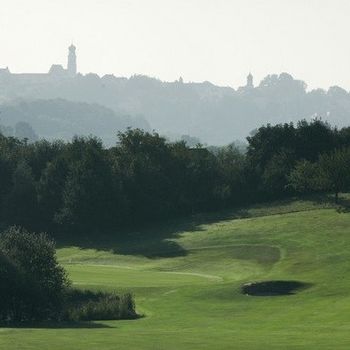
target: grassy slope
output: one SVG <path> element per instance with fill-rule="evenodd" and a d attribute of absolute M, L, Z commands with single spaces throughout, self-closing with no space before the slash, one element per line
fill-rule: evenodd
<path fill-rule="evenodd" d="M 101 237 L 99 245 L 87 241 L 79 248 L 75 246 L 62 247 L 59 251 L 59 259 L 66 267 L 77 286 L 100 289 L 131 290 L 136 296 L 138 310 L 146 316 L 136 321 L 98 322 L 77 327 L 16 329 L 0 329 L 0 349 L 100 350 L 115 349 L 305 349 L 348 349 L 350 340 L 350 283 L 349 279 L 350 241 L 350 213 L 342 213 L 317 202 L 294 202 L 281 205 L 272 205 L 208 217 L 197 217 L 190 221 L 184 221 L 132 234 L 126 242 L 109 241 Z M 244 281 L 265 279 L 291 279 L 314 283 L 313 287 L 294 296 L 276 297 L 248 297 L 240 294 L 239 287 Z"/>

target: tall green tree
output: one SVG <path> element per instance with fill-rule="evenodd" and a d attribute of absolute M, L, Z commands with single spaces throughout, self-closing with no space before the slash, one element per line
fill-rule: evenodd
<path fill-rule="evenodd" d="M 289 182 L 289 186 L 298 192 L 303 193 L 307 193 L 321 190 L 319 178 L 320 178 L 320 173 L 319 164 L 315 162 L 315 163 L 305 160 L 297 162 L 297 163 L 294 169 L 293 169 L 288 177 Z"/>
<path fill-rule="evenodd" d="M 74 140 L 73 151 L 79 151 L 79 157 L 75 158 L 69 162 L 67 174 L 63 187 L 62 196 L 62 205 L 55 217 L 56 222 L 68 228 L 74 228 L 80 231 L 85 230 L 93 230 L 106 228 L 110 225 L 114 215 L 113 208 L 113 185 L 111 167 L 106 153 L 100 141 L 94 138 L 85 139 L 81 138 Z"/>
<path fill-rule="evenodd" d="M 12 175 L 12 188 L 5 199 L 6 205 L 4 209 L 4 217 L 6 222 L 10 224 L 16 224 L 31 228 L 35 228 L 38 219 L 36 185 L 31 168 L 24 159 L 17 164 L 17 165 Z"/>
<path fill-rule="evenodd" d="M 320 187 L 324 190 L 328 190 L 333 192 L 335 196 L 335 201 L 338 202 L 338 196 L 340 192 L 344 192 L 349 190 L 350 184 L 350 148 L 343 148 L 321 155 L 318 162 L 320 171 L 320 175 L 319 179 Z"/>
<path fill-rule="evenodd" d="M 10 227 L 0 235 L 0 262 L 2 263 L 0 269 L 0 291 L 0 304 L 4 303 L 0 309 L 0 320 L 13 322 L 39 320 L 58 319 L 62 311 L 62 306 L 66 289 L 69 285 L 69 281 L 63 268 L 58 265 L 55 250 L 55 244 L 46 234 L 40 233 L 39 234 L 31 233 L 17 227 Z"/>

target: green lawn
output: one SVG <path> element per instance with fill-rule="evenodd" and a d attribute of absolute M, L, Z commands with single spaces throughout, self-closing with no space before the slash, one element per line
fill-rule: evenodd
<path fill-rule="evenodd" d="M 206 216 L 200 216 L 132 233 L 123 241 L 99 237 L 98 243 L 85 240 L 79 245 L 67 242 L 61 244 L 58 254 L 61 262 L 67 269 L 75 285 L 80 288 L 132 291 L 136 297 L 137 309 L 145 317 L 132 321 L 103 321 L 72 326 L 0 329 L 0 350 L 36 350 L 43 349 L 54 350 L 161 349 L 168 350 L 191 349 L 244 349 L 249 350 L 280 349 L 343 349 L 349 350 L 350 341 L 350 213 L 340 213 L 328 205 L 310 201 L 295 201 Z M 240 294 L 240 287 L 243 282 L 270 279 L 298 280 L 312 283 L 312 287 L 291 296 L 267 297 L 251 297 Z"/>

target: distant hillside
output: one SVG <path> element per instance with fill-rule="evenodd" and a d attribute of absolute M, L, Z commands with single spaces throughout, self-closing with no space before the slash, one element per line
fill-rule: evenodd
<path fill-rule="evenodd" d="M 111 145 L 115 143 L 117 131 L 125 131 L 127 127 L 135 127 L 150 130 L 150 126 L 143 118 L 139 117 L 135 118 L 96 104 L 92 104 L 73 102 L 61 99 L 56 99 L 52 100 L 44 100 L 24 101 L 12 104 L 4 104 L 0 106 L 0 119 L 1 123 L 9 128 L 18 128 L 18 123 L 26 122 L 33 128 L 40 138 L 69 140 L 75 135 L 92 135 L 97 136 L 103 140 L 106 145 Z"/>
<path fill-rule="evenodd" d="M 247 86 L 237 90 L 227 87 L 218 87 L 208 82 L 198 83 L 185 83 L 181 80 L 174 82 L 165 82 L 144 76 L 134 76 L 128 79 L 107 75 L 101 78 L 95 74 L 78 75 L 74 78 L 47 82 L 22 81 L 14 75 L 6 78 L 0 78 L 0 100 L 7 101 L 17 98 L 31 98 L 52 99 L 61 98 L 73 101 L 80 101 L 102 105 L 117 112 L 121 110 L 130 115 L 143 115 L 154 129 L 173 138 L 183 135 L 189 135 L 199 138 L 202 142 L 210 144 L 227 144 L 236 139 L 243 139 L 252 130 L 268 122 L 273 123 L 295 121 L 305 118 L 309 119 L 316 115 L 328 120 L 332 125 L 343 126 L 348 123 L 350 115 L 350 94 L 339 87 L 333 87 L 326 91 L 319 89 L 308 92 L 305 82 L 295 79 L 286 72 L 279 75 L 269 75 L 256 87 Z M 88 124 L 96 128 L 87 131 L 96 133 L 103 131 L 94 124 Z M 71 121 L 64 116 L 65 124 Z M 88 128 L 85 124 L 84 131 Z"/>

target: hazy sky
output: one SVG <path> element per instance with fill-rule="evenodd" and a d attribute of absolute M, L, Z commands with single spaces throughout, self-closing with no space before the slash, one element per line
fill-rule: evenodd
<path fill-rule="evenodd" d="M 297 78 L 305 80 L 311 88 L 339 85 L 350 91 L 350 0 L 0 0 L 0 67 L 8 66 L 14 72 L 47 72 L 52 63 L 66 64 L 67 47 L 73 40 L 77 47 L 78 69 L 81 73 L 95 72 L 101 75 L 111 73 L 117 76 L 129 76 L 133 74 L 145 74 L 172 82 L 182 75 L 185 81 L 211 81 L 216 84 L 236 87 L 242 85 L 248 72 L 252 71 L 256 81 L 271 73 L 289 72 Z"/>

